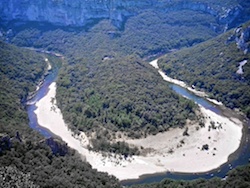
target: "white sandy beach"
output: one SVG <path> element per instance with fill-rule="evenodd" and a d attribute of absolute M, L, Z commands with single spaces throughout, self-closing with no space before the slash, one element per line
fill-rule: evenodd
<path fill-rule="evenodd" d="M 142 156 L 136 156 L 126 160 L 113 157 L 104 157 L 100 154 L 93 152 L 89 152 L 86 148 L 89 143 L 88 139 L 84 133 L 75 138 L 64 122 L 60 109 L 56 105 L 55 95 L 56 93 L 56 83 L 54 82 L 49 86 L 49 91 L 46 96 L 36 103 L 37 108 L 35 111 L 40 125 L 47 128 L 55 134 L 61 137 L 68 145 L 70 147 L 78 151 L 93 167 L 99 171 L 107 172 L 121 180 L 130 179 L 134 179 L 144 174 L 149 174 L 168 171 L 179 172 L 190 172 L 194 173 L 201 172 L 205 172 L 216 168 L 228 161 L 228 156 L 234 152 L 239 147 L 242 135 L 242 123 L 238 120 L 231 120 L 225 117 L 220 116 L 208 110 L 201 107 L 201 111 L 205 117 L 205 127 L 197 129 L 198 125 L 188 125 L 188 132 L 189 136 L 183 136 L 184 129 L 173 129 L 167 132 L 158 134 L 154 136 L 149 136 L 143 139 L 129 140 L 125 140 L 129 143 L 134 145 L 152 149 L 152 152 Z M 211 125 L 210 121 L 214 121 L 216 129 L 208 129 Z M 206 144 L 208 145 L 208 150 L 202 150 L 202 146 Z"/>

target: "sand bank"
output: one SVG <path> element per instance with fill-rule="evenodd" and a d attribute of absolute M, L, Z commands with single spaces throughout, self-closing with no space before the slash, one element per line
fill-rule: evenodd
<path fill-rule="evenodd" d="M 150 63 L 148 63 L 158 70 L 159 73 L 165 81 L 175 84 L 187 89 L 188 90 L 194 93 L 195 95 L 206 98 L 208 100 L 213 103 L 217 105 L 223 105 L 223 103 L 218 101 L 214 99 L 208 98 L 208 95 L 204 92 L 203 91 L 199 91 L 191 87 L 190 87 L 184 82 L 180 80 L 174 79 L 168 76 L 159 68 L 158 63 L 158 59 L 152 61 Z"/>
<path fill-rule="evenodd" d="M 60 109 L 56 105 L 56 101 L 55 97 L 56 91 L 56 83 L 54 82 L 49 86 L 49 90 L 44 98 L 37 102 L 35 112 L 38 118 L 38 122 L 41 126 L 45 127 L 55 134 L 61 137 L 68 145 L 70 147 L 78 151 L 93 167 L 99 171 L 107 172 L 121 180 L 130 179 L 134 179 L 144 174 L 149 174 L 168 171 L 177 172 L 204 172 L 214 169 L 227 162 L 228 156 L 232 153 L 239 147 L 242 135 L 242 123 L 236 119 L 232 120 L 218 115 L 210 111 L 200 107 L 204 117 L 205 127 L 200 129 L 198 125 L 192 124 L 188 124 L 188 132 L 189 136 L 183 136 L 184 129 L 173 129 L 167 132 L 158 134 L 154 136 L 149 136 L 143 139 L 129 140 L 125 140 L 129 143 L 139 147 L 141 146 L 152 151 L 142 156 L 137 156 L 126 159 L 113 156 L 108 157 L 104 157 L 99 153 L 88 151 L 86 148 L 89 143 L 87 136 L 83 133 L 79 136 L 75 137 L 64 122 Z M 203 147 L 207 144 L 206 150 Z M 214 124 L 214 129 L 210 127 Z"/>

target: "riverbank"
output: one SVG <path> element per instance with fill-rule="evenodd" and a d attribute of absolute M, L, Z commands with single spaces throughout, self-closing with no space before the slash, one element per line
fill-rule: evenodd
<path fill-rule="evenodd" d="M 106 172 L 115 176 L 120 180 L 140 178 L 140 175 L 157 173 L 169 171 L 174 172 L 183 172 L 192 173 L 205 172 L 214 169 L 227 162 L 229 155 L 236 151 L 240 144 L 242 135 L 242 123 L 235 119 L 231 120 L 225 117 L 217 115 L 213 112 L 202 107 L 200 107 L 202 113 L 205 118 L 204 120 L 205 126 L 202 128 L 196 124 L 188 123 L 188 135 L 184 136 L 183 133 L 186 129 L 172 129 L 167 132 L 158 134 L 154 136 L 148 136 L 148 138 L 132 140 L 126 139 L 126 142 L 151 151 L 142 156 L 136 156 L 126 159 L 115 156 L 104 157 L 99 153 L 91 152 L 86 149 L 89 142 L 89 140 L 83 132 L 80 136 L 74 136 L 67 126 L 64 122 L 60 109 L 56 105 L 56 101 L 55 97 L 56 93 L 56 84 L 54 81 L 49 87 L 48 93 L 40 100 L 36 104 L 37 108 L 35 112 L 37 116 L 38 123 L 63 139 L 68 145 L 70 147 L 78 151 L 92 166 L 94 168 L 100 171 Z"/>
<path fill-rule="evenodd" d="M 81 135 L 77 137 L 73 137 L 73 132 L 69 130 L 63 119 L 63 117 L 60 110 L 57 106 L 55 97 L 56 93 L 56 83 L 54 82 L 50 84 L 48 93 L 43 98 L 39 100 L 36 104 L 37 110 L 36 108 L 35 113 L 37 116 L 38 124 L 45 128 L 49 129 L 51 132 L 60 137 L 68 144 L 68 146 L 82 153 L 85 151 L 88 144 L 88 140 L 85 138 L 87 138 L 85 134 L 81 134 Z"/>
<path fill-rule="evenodd" d="M 214 99 L 208 98 L 208 96 L 205 92 L 201 91 L 199 91 L 193 88 L 188 86 L 185 82 L 175 79 L 172 78 L 168 76 L 159 68 L 158 63 L 158 59 L 151 61 L 149 64 L 153 66 L 154 68 L 158 70 L 159 73 L 165 81 L 178 85 L 190 91 L 196 95 L 202 97 L 206 98 L 209 101 L 217 105 L 223 105 L 222 102 L 220 102 Z"/>

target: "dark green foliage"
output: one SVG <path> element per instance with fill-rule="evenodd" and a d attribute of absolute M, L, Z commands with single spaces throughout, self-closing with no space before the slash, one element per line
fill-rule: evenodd
<path fill-rule="evenodd" d="M 209 180 L 201 179 L 194 180 L 190 181 L 177 180 L 165 179 L 158 183 L 147 184 L 137 185 L 131 186 L 131 188 L 215 188 L 213 187 L 220 188 L 233 188 L 231 187 L 238 188 L 245 188 L 250 187 L 250 166 L 248 163 L 248 165 L 240 167 L 237 168 L 229 172 L 227 177 L 224 179 L 214 178 Z"/>
<path fill-rule="evenodd" d="M 34 188 L 39 188 L 39 186 L 35 185 L 30 179 L 30 174 L 25 174 L 16 168 L 14 167 L 0 167 L 0 183 L 1 187 L 7 188 L 11 188 L 15 186 L 16 187 Z"/>
<path fill-rule="evenodd" d="M 79 70 L 79 64 L 73 64 L 62 71 L 58 81 L 58 95 L 59 105 L 64 113 L 64 118 L 71 126 L 84 131 L 94 130 L 96 131 L 103 128 L 114 131 L 126 131 L 130 137 L 136 134 L 140 137 L 149 134 L 155 134 L 160 131 L 164 131 L 173 126 L 183 126 L 187 118 L 191 119 L 195 119 L 194 111 L 196 106 L 192 104 L 187 100 L 180 97 L 172 91 L 159 75 L 155 69 L 134 56 L 129 56 L 117 62 L 114 60 L 108 60 L 102 61 L 88 65 L 89 68 Z M 66 79 L 70 81 L 71 85 L 65 85 Z"/>
<path fill-rule="evenodd" d="M 199 12 L 189 10 L 171 11 L 167 13 L 158 11 L 147 10 L 135 17 L 133 17 L 127 21 L 125 30 L 122 34 L 120 40 L 120 48 L 127 51 L 129 53 L 138 53 L 142 57 L 149 55 L 155 54 L 159 54 L 163 53 L 172 49 L 177 49 L 186 46 L 190 46 L 196 43 L 204 41 L 214 36 L 216 36 L 216 32 L 211 29 L 209 24 L 216 25 L 216 19 L 211 15 Z"/>
<path fill-rule="evenodd" d="M 161 11 L 153 8 L 142 11 L 137 15 L 131 17 L 127 20 L 124 31 L 120 31 L 116 28 L 107 20 L 102 21 L 85 31 L 85 28 L 79 29 L 74 29 L 70 32 L 62 29 L 52 29 L 48 30 L 45 25 L 44 31 L 27 24 L 28 29 L 24 29 L 18 32 L 11 40 L 14 43 L 20 46 L 34 46 L 38 48 L 42 48 L 55 51 L 59 51 L 69 57 L 77 59 L 80 58 L 86 58 L 92 61 L 95 59 L 95 55 L 99 56 L 110 55 L 126 55 L 135 53 L 140 55 L 140 57 L 144 57 L 161 53 L 174 49 L 192 45 L 206 40 L 213 37 L 222 32 L 222 26 L 218 25 L 216 18 L 212 15 L 197 11 L 189 10 Z"/>
<path fill-rule="evenodd" d="M 100 173 L 95 170 L 93 170 L 89 164 L 81 160 L 80 156 L 72 151 L 69 152 L 69 154 L 63 157 L 57 156 L 53 156 L 51 151 L 46 145 L 36 141 L 38 139 L 34 139 L 34 140 L 23 143 L 16 142 L 11 150 L 12 151 L 7 151 L 4 155 L 0 156 L 0 166 L 11 166 L 16 168 L 23 172 L 30 174 L 30 180 L 36 184 L 42 187 L 93 187 L 91 188 L 100 187 L 120 187 L 118 182 L 115 178 L 108 175 L 104 173 Z"/>
<path fill-rule="evenodd" d="M 92 149 L 91 147 L 88 149 L 98 151 L 102 151 L 110 153 L 118 154 L 119 155 L 123 155 L 126 159 L 126 157 L 135 155 L 139 155 L 140 153 L 138 148 L 129 146 L 126 142 L 119 142 L 112 143 L 108 142 L 105 138 L 100 138 L 102 139 L 95 139 L 91 140 L 93 147 Z"/>
<path fill-rule="evenodd" d="M 194 113 L 196 106 L 191 102 L 173 93 L 157 72 L 143 61 L 142 58 L 150 59 L 151 55 L 160 54 L 173 49 L 190 46 L 216 36 L 218 32 L 221 32 L 221 26 L 219 26 L 215 17 L 207 13 L 191 10 L 177 10 L 164 12 L 152 8 L 144 11 L 128 19 L 123 31 L 118 30 L 107 20 L 102 21 L 85 31 L 75 30 L 70 32 L 65 30 L 59 29 L 43 30 L 30 27 L 17 33 L 11 41 L 18 45 L 33 46 L 63 53 L 67 59 L 68 63 L 63 66 L 58 79 L 57 98 L 58 104 L 62 111 L 64 118 L 73 130 L 82 130 L 87 132 L 96 131 L 103 127 L 109 131 L 109 135 L 109 139 L 112 132 L 121 131 L 127 132 L 128 136 L 138 138 L 150 134 L 156 134 L 159 132 L 166 131 L 169 127 L 182 126 L 185 124 L 187 118 L 191 119 L 195 119 Z"/>
<path fill-rule="evenodd" d="M 171 77 L 183 80 L 191 86 L 192 85 L 209 93 L 214 98 L 224 103 L 227 107 L 234 108 L 240 108 L 249 118 L 250 94 L 250 66 L 249 62 L 243 66 L 243 71 L 244 71 L 243 75 L 237 74 L 236 71 L 238 70 L 239 62 L 245 60 L 249 61 L 250 53 L 244 54 L 241 50 L 237 48 L 236 43 L 234 39 L 235 35 L 233 29 L 231 31 L 191 48 L 181 50 L 177 52 L 168 54 L 160 59 L 159 63 L 161 68 Z M 250 25 L 249 23 L 243 27 Z"/>
<path fill-rule="evenodd" d="M 239 167 L 235 169 L 230 172 L 229 173 L 227 178 L 225 182 L 225 187 L 229 188 L 230 187 L 242 188 L 246 187 L 250 187 L 250 166 L 248 163 L 248 165 L 240 167 Z"/>
<path fill-rule="evenodd" d="M 187 118 L 194 119 L 195 105 L 173 93 L 162 80 L 156 71 L 144 62 L 141 58 L 150 59 L 151 55 L 164 53 L 175 48 L 188 47 L 213 37 L 222 31 L 215 18 L 202 12 L 183 10 L 165 13 L 153 10 L 147 10 L 129 19 L 125 26 L 124 31 L 120 31 L 115 28 L 106 20 L 102 21 L 87 31 L 67 31 L 60 29 L 45 28 L 40 30 L 29 25 L 27 29 L 16 31 L 14 37 L 9 40 L 20 46 L 31 46 L 59 52 L 65 55 L 66 59 L 59 76 L 58 81 L 57 99 L 64 116 L 72 129 L 89 131 L 93 130 L 102 132 L 103 128 L 108 133 L 98 139 L 96 149 L 125 154 L 137 153 L 122 142 L 111 144 L 107 141 L 113 134 L 109 132 L 124 131 L 131 137 L 141 137 L 145 134 L 155 134 L 161 131 L 165 131 L 168 127 L 183 125 Z M 18 129 L 24 141 L 23 143 L 16 142 L 11 150 L 0 156 L 0 166 L 16 166 L 17 170 L 26 174 L 30 173 L 32 182 L 43 187 L 120 187 L 116 179 L 104 173 L 98 173 L 87 164 L 81 161 L 80 157 L 71 152 L 66 157 L 59 157 L 53 156 L 49 148 L 40 142 L 41 136 L 34 133 L 27 127 L 28 121 L 27 116 L 19 100 L 24 100 L 29 92 L 34 90 L 38 80 L 44 72 L 44 64 L 42 69 L 33 71 L 31 67 L 26 68 L 21 66 L 20 70 L 15 70 L 15 66 L 4 69 L 7 61 L 3 61 L 1 67 L 1 88 L 0 92 L 1 102 L 1 109 L 0 131 L 13 136 Z M 164 180 L 161 184 L 149 185 L 145 187 L 185 187 L 220 187 L 223 182 L 218 179 L 209 181 L 197 180 L 192 183 L 183 181 L 178 183 L 172 180 Z M 216 84 L 210 74 L 194 83 L 192 79 L 189 83 L 197 86 L 205 84 L 208 91 L 213 90 Z M 245 178 L 241 185 L 247 186 L 249 167 L 236 173 L 234 177 L 238 178 L 238 174 Z M 28 73 L 28 75 L 18 75 L 18 82 L 5 75 L 14 75 Z M 176 67 L 171 66 L 163 68 L 170 74 Z M 7 55 L 17 58 L 21 55 L 11 54 L 16 48 Z M 202 61 L 203 55 L 198 56 L 202 52 L 198 51 L 197 58 Z M 218 89 L 218 100 L 224 94 Z M 222 79 L 226 80 L 230 74 L 222 75 Z M 231 87 L 231 82 L 227 82 L 223 87 Z M 219 69 L 216 65 L 213 70 L 215 75 Z M 205 46 L 204 51 L 211 50 L 210 46 Z M 230 48 L 228 51 L 238 55 L 235 51 Z M 224 5 L 232 1 L 220 1 Z M 250 114 L 249 106 L 245 111 Z M 203 82 L 207 78 L 209 85 Z M 212 47 L 220 44 L 212 43 Z M 183 70 L 183 76 L 188 77 Z M 1 59 L 3 54 L 8 52 L 1 52 Z M 26 63 L 21 61 L 20 66 Z M 201 64 L 204 68 L 207 64 Z M 224 44 L 225 40 L 219 41 Z M 187 52 L 188 56 L 193 53 Z M 239 87 L 235 84 L 234 89 Z M 38 58 L 33 56 L 32 60 Z M 177 68 L 181 71 L 181 66 Z M 233 184 L 235 180 L 231 179 Z"/>
<path fill-rule="evenodd" d="M 29 136 L 29 133 L 25 131 L 31 132 L 31 130 L 27 130 L 26 125 L 19 125 L 19 122 L 28 122 L 28 118 L 26 113 L 24 109 L 24 102 L 25 102 L 29 92 L 31 92 L 35 90 L 38 83 L 42 78 L 46 68 L 46 64 L 43 57 L 39 55 L 32 53 L 27 50 L 18 49 L 18 48 L 4 43 L 0 40 L 0 118 L 0 132 L 9 134 L 14 137 L 16 127 L 18 125 L 20 134 L 23 135 Z"/>
<path fill-rule="evenodd" d="M 108 20 L 104 20 L 95 25 L 87 31 L 76 30 L 71 32 L 60 29 L 52 29 L 44 28 L 44 30 L 27 26 L 30 29 L 25 29 L 17 32 L 11 40 L 15 44 L 23 46 L 31 46 L 59 52 L 65 55 L 68 64 L 64 64 L 59 75 L 58 81 L 57 100 L 66 121 L 74 131 L 83 130 L 89 132 L 104 127 L 112 131 L 125 131 L 131 137 L 138 138 L 150 134 L 156 134 L 174 126 L 183 126 L 187 118 L 191 119 L 195 119 L 194 113 L 196 106 L 172 92 L 156 71 L 144 62 L 141 58 L 150 58 L 152 54 L 160 54 L 175 48 L 179 48 L 192 45 L 208 39 L 218 34 L 211 28 L 211 24 L 216 26 L 216 21 L 215 17 L 205 13 L 189 10 L 181 10 L 171 11 L 167 13 L 151 9 L 148 10 L 128 19 L 124 31 L 120 31 L 111 24 Z"/>
<path fill-rule="evenodd" d="M 121 187 L 115 178 L 104 173 L 100 173 L 92 169 L 90 165 L 82 160 L 80 156 L 70 149 L 67 155 L 63 157 L 53 155 L 51 149 L 44 143 L 42 136 L 32 130 L 28 125 L 28 119 L 27 114 L 21 101 L 25 101 L 28 93 L 35 90 L 35 88 L 45 71 L 46 64 L 44 60 L 44 57 L 33 52 L 25 50 L 0 42 L 0 114 L 0 133 L 11 141 L 11 148 L 5 148 L 0 154 L 0 186 L 9 187 L 21 186 L 22 187 L 36 187 L 35 185 L 42 187 L 93 187 Z M 17 131 L 22 142 L 14 138 L 17 134 Z"/>

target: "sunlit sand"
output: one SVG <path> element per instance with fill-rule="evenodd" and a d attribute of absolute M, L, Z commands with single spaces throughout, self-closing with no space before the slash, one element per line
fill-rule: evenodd
<path fill-rule="evenodd" d="M 88 151 L 87 146 L 90 143 L 88 137 L 83 133 L 76 137 L 68 128 L 64 121 L 60 110 L 57 106 L 55 97 L 56 93 L 56 84 L 54 81 L 49 87 L 49 91 L 41 100 L 36 103 L 37 108 L 35 111 L 39 124 L 62 138 L 68 145 L 70 147 L 78 151 L 93 167 L 99 171 L 103 171 L 115 176 L 121 180 L 138 178 L 142 175 L 169 171 L 174 172 L 188 172 L 192 173 L 205 172 L 214 169 L 227 162 L 229 155 L 236 151 L 240 144 L 242 135 L 242 123 L 238 120 L 231 120 L 225 117 L 220 116 L 211 111 L 204 108 L 200 107 L 201 112 L 205 118 L 204 120 L 205 125 L 202 129 L 198 124 L 187 122 L 188 132 L 188 136 L 182 136 L 185 128 L 181 129 L 178 128 L 169 130 L 168 132 L 160 133 L 156 135 L 141 139 L 124 139 L 128 143 L 146 149 L 150 149 L 150 151 L 142 156 L 136 156 L 125 159 L 115 156 L 104 157 L 102 154 Z M 213 128 L 210 127 L 214 124 Z"/>

